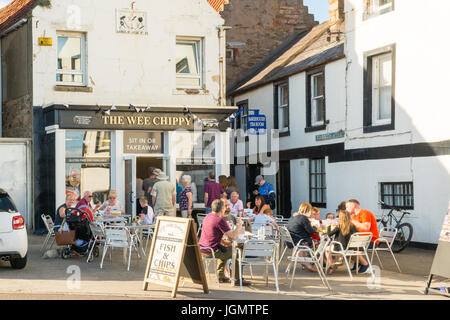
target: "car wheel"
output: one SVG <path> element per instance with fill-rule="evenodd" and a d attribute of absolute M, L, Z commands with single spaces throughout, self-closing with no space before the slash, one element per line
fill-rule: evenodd
<path fill-rule="evenodd" d="M 25 257 L 21 258 L 20 256 L 18 257 L 11 257 L 10 261 L 12 269 L 22 269 L 26 266 L 27 260 L 27 255 Z"/>

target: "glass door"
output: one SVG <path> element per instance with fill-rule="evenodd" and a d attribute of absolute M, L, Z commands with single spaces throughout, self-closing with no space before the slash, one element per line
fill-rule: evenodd
<path fill-rule="evenodd" d="M 136 194 L 136 156 L 128 156 L 124 158 L 125 164 L 125 208 L 126 214 L 130 215 L 134 218 L 136 214 L 136 201 L 137 203 Z"/>

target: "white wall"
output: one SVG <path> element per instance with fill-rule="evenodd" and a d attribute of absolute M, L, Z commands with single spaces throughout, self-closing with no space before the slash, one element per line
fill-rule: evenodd
<path fill-rule="evenodd" d="M 204 0 L 140 0 L 134 1 L 136 10 L 147 12 L 148 26 L 148 35 L 141 35 L 116 33 L 116 9 L 130 8 L 131 0 L 108 0 L 105 6 L 105 1 L 85 0 L 53 0 L 51 10 L 37 6 L 33 13 L 33 104 L 37 106 L 53 103 L 82 104 L 90 105 L 107 104 L 127 105 L 132 104 L 195 105 L 217 105 L 219 94 L 219 41 L 216 27 L 224 23 L 219 14 Z M 87 33 L 88 86 L 94 88 L 92 93 L 74 93 L 53 91 L 56 83 L 57 41 L 56 31 L 78 31 Z M 177 36 L 188 36 L 203 37 L 206 56 L 204 60 L 204 77 L 205 89 L 198 94 L 187 94 L 183 91 L 177 91 L 175 83 L 175 45 Z M 38 37 L 52 37 L 54 46 L 38 46 Z M 79 29 L 70 25 L 77 21 L 77 10 L 79 14 Z"/>
<path fill-rule="evenodd" d="M 450 69 L 450 63 L 447 52 L 450 46 L 447 40 L 447 17 L 450 10 L 450 1 L 440 0 L 431 1 L 409 0 L 395 0 L 395 7 L 394 11 L 363 21 L 363 0 L 345 0 L 346 24 L 346 59 L 351 62 L 348 75 L 349 85 L 348 133 L 349 138 L 346 142 L 346 148 L 354 148 L 441 141 L 449 139 L 448 122 L 450 115 L 449 103 L 445 98 L 450 77 L 450 73 L 442 71 Z M 371 134 L 362 134 L 363 118 L 363 53 L 381 47 L 396 43 L 395 97 L 396 103 L 395 130 Z"/>

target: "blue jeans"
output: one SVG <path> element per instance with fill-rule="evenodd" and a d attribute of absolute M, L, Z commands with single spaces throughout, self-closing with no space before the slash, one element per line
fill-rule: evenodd
<path fill-rule="evenodd" d="M 208 207 L 205 208 L 205 213 L 208 214 L 212 212 L 212 208 Z"/>

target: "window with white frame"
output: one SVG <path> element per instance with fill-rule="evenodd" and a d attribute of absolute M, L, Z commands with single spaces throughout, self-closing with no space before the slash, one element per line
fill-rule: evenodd
<path fill-rule="evenodd" d="M 372 60 L 372 117 L 373 115 L 372 123 L 373 125 L 388 124 L 391 122 L 392 110 L 392 57 L 391 52 L 373 57 Z"/>
<path fill-rule="evenodd" d="M 394 0 L 364 0 L 365 2 L 364 19 L 367 19 L 371 17 L 380 15 L 394 10 Z"/>
<path fill-rule="evenodd" d="M 325 121 L 325 95 L 324 76 L 323 72 L 317 74 L 311 75 L 310 82 L 311 80 L 311 125 L 314 126 L 323 125 Z"/>
<path fill-rule="evenodd" d="M 203 56 L 202 39 L 177 38 L 176 43 L 176 84 L 177 88 L 201 88 L 203 84 L 202 78 L 203 68 Z"/>
<path fill-rule="evenodd" d="M 87 82 L 86 69 L 86 36 L 84 33 L 68 32 L 58 32 L 57 37 L 57 61 L 56 82 L 60 85 L 68 85 L 85 86 Z"/>
<path fill-rule="evenodd" d="M 364 133 L 370 133 L 391 130 L 395 130 L 395 57 L 396 45 L 392 44 L 387 46 L 383 47 L 364 53 Z"/>
<path fill-rule="evenodd" d="M 279 84 L 277 87 L 278 117 L 278 128 L 280 132 L 288 132 L 289 130 L 289 88 L 287 83 L 282 83 L 284 84 Z"/>

